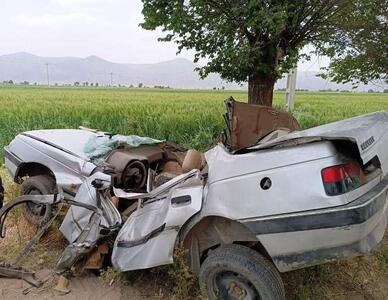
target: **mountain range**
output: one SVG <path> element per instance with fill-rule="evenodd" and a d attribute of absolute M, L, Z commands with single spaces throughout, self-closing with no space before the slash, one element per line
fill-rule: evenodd
<path fill-rule="evenodd" d="M 224 87 L 228 89 L 246 89 L 246 84 L 241 85 L 224 81 L 216 74 L 212 74 L 202 81 L 195 70 L 197 65 L 189 60 L 182 58 L 151 64 L 127 64 L 111 62 L 95 56 L 89 56 L 85 58 L 71 57 L 43 57 L 24 52 L 0 55 L 0 82 L 11 80 L 16 83 L 26 81 L 30 83 L 46 84 L 48 75 L 51 84 L 73 84 L 77 82 L 99 83 L 101 85 L 119 84 L 136 86 L 140 83 L 146 86 L 169 86 L 175 88 L 192 88 L 207 89 Z M 318 72 L 308 71 L 298 71 L 297 89 L 320 90 L 336 89 L 345 90 L 351 90 L 351 84 L 344 85 L 332 83 L 316 76 Z M 373 85 L 360 85 L 357 90 L 366 91 L 370 89 L 379 90 L 380 88 Z M 283 78 L 277 82 L 276 88 L 284 88 L 287 81 Z"/>

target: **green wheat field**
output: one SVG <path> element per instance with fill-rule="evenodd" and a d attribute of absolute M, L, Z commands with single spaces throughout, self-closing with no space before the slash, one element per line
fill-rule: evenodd
<path fill-rule="evenodd" d="M 246 101 L 247 97 L 246 93 L 242 91 L 182 90 L 145 88 L 141 89 L 115 88 L 56 88 L 28 87 L 0 87 L 0 148 L 8 144 L 17 133 L 27 130 L 57 128 L 76 128 L 81 125 L 114 133 L 127 134 L 134 134 L 168 140 L 178 144 L 203 150 L 212 144 L 224 127 L 222 115 L 225 111 L 224 100 L 231 96 L 238 100 Z M 380 110 L 388 110 L 388 94 L 376 93 L 319 93 L 306 92 L 297 94 L 295 107 L 292 113 L 298 120 L 303 128 L 306 128 L 358 115 Z M 284 93 L 275 93 L 275 106 L 284 110 Z"/>

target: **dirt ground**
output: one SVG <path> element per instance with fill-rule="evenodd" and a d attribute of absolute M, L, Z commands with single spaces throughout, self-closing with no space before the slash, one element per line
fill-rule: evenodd
<path fill-rule="evenodd" d="M 383 300 L 388 299 L 388 231 L 383 241 L 376 250 L 367 256 L 349 259 L 291 272 L 282 275 L 286 290 L 287 299 L 362 299 L 368 299 Z M 31 285 L 21 280 L 0 278 L 0 299 L 93 299 L 174 299 L 201 299 L 196 282 L 191 285 L 192 290 L 187 294 L 191 297 L 182 297 L 173 290 L 176 280 L 171 278 L 173 269 L 167 267 L 130 273 L 130 276 L 122 276 L 122 273 L 113 273 L 99 277 L 89 274 L 71 278 L 70 285 L 71 293 L 63 296 L 53 289 L 57 282 L 57 277 L 53 277 L 41 288 L 32 290 L 25 297 L 22 292 Z M 44 248 L 38 247 L 26 264 L 37 271 L 37 277 L 41 279 L 46 277 L 52 271 L 43 267 L 55 263 L 50 254 L 45 252 Z M 57 259 L 59 251 L 50 252 Z M 180 284 L 184 286 L 186 282 Z"/>
<path fill-rule="evenodd" d="M 91 299 L 107 299 L 111 300 L 120 299 L 131 299 L 135 300 L 142 299 L 149 299 L 155 296 L 130 285 L 124 285 L 120 283 L 113 283 L 111 286 L 102 282 L 98 277 L 91 275 L 87 276 L 72 278 L 70 284 L 71 291 L 68 295 L 63 295 L 53 289 L 55 285 L 56 281 L 54 278 L 48 282 L 41 288 L 31 290 L 27 295 L 23 295 L 23 291 L 29 288 L 29 284 L 21 280 L 0 278 L 0 299 L 60 299 L 67 300 L 80 299 L 84 300 Z M 42 270 L 37 273 L 38 278 L 43 278 L 50 274 L 50 270 Z"/>

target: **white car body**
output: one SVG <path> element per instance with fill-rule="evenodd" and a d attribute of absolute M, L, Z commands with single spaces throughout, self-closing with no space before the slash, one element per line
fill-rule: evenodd
<path fill-rule="evenodd" d="M 366 253 L 372 250 L 383 238 L 388 218 L 388 112 L 378 112 L 290 134 L 250 148 L 236 154 L 231 154 L 220 144 L 205 153 L 208 169 L 206 174 L 196 169 L 173 179 L 148 193 L 138 194 L 115 191 L 120 198 L 139 199 L 139 207 L 122 226 L 117 236 L 112 257 L 113 267 L 122 271 L 147 268 L 173 262 L 173 248 L 181 240 L 189 250 L 193 270 L 198 272 L 203 255 L 210 249 L 218 245 L 233 243 L 258 243 L 263 251 L 270 256 L 279 271 L 283 272 L 318 264 L 335 259 Z M 55 178 L 57 186 L 64 190 L 67 197 L 82 196 L 77 194 L 80 186 L 88 184 L 88 179 L 97 167 L 83 154 L 83 146 L 91 136 L 101 134 L 72 129 L 31 131 L 19 134 L 6 148 L 5 163 L 13 178 L 37 174 L 40 170 L 51 173 Z M 349 192 L 330 197 L 325 191 L 321 173 L 324 168 L 341 164 L 350 158 L 341 149 L 342 142 L 351 147 L 353 159 L 358 159 L 363 166 L 375 158 L 379 166 L 364 185 Z M 71 237 L 72 229 L 63 224 L 62 231 L 71 243 L 77 238 Z"/>

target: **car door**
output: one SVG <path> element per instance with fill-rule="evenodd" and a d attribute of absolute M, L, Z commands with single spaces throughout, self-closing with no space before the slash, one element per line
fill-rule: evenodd
<path fill-rule="evenodd" d="M 193 171 L 183 175 L 159 187 L 155 194 L 149 193 L 156 196 L 141 200 L 141 203 L 138 208 L 128 219 L 120 231 L 116 239 L 112 255 L 112 263 L 116 270 L 125 271 L 148 268 L 160 265 L 168 264 L 173 262 L 173 253 L 176 240 L 179 230 L 184 223 L 192 216 L 200 211 L 202 205 L 203 189 L 203 180 L 198 171 Z"/>

